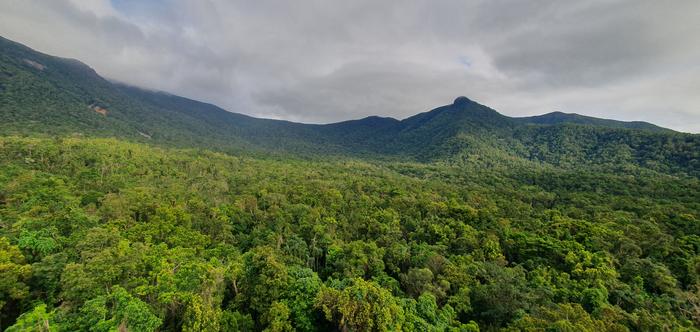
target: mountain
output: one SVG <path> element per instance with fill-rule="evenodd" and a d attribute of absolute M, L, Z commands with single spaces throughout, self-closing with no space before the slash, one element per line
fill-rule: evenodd
<path fill-rule="evenodd" d="M 0 120 L 3 124 L 0 133 L 5 135 L 46 134 L 102 136 L 121 138 L 165 146 L 200 147 L 229 152 L 279 153 L 307 156 L 348 156 L 398 160 L 494 163 L 542 163 L 568 168 L 584 165 L 600 167 L 638 167 L 673 173 L 700 174 L 699 149 L 700 136 L 675 132 L 643 122 L 626 122 L 593 118 L 574 114 L 554 113 L 524 118 L 511 118 L 465 97 L 457 97 L 453 103 L 401 120 L 378 117 L 321 125 L 257 118 L 227 111 L 213 105 L 161 92 L 147 90 L 109 81 L 101 77 L 90 67 L 78 61 L 46 55 L 9 40 L 0 38 Z"/>
<path fill-rule="evenodd" d="M 669 131 L 669 129 L 663 128 L 647 122 L 639 121 L 633 121 L 629 122 L 598 118 L 581 115 L 573 113 L 555 112 L 545 114 L 536 116 L 515 118 L 518 121 L 528 124 L 550 125 L 566 123 L 575 124 L 599 126 L 613 128 L 640 129 L 658 131 Z"/>

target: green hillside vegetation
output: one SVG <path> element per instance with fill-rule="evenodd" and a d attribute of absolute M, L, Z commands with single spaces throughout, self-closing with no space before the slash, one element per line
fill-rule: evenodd
<path fill-rule="evenodd" d="M 0 37 L 0 331 L 630 331 L 700 331 L 700 135 L 681 133 L 639 122 L 623 122 L 557 113 L 527 118 L 511 118 L 467 98 L 459 97 L 453 103 L 401 120 L 377 117 L 320 125 L 254 118 L 190 99 L 109 82 L 78 61 L 42 54 Z"/>
<path fill-rule="evenodd" d="M 510 118 L 464 97 L 457 98 L 454 103 L 401 120 L 374 117 L 325 125 L 314 125 L 256 118 L 229 112 L 212 105 L 165 93 L 149 91 L 110 82 L 100 77 L 89 67 L 77 61 L 49 56 L 8 40 L 0 38 L 0 120 L 3 124 L 0 134 L 11 135 L 42 134 L 79 135 L 113 137 L 169 147 L 200 147 L 222 152 L 274 154 L 327 158 L 347 156 L 388 160 L 431 162 L 449 160 L 454 163 L 468 162 L 511 163 L 514 158 L 524 162 L 544 163 L 571 169 L 582 164 L 592 167 L 645 168 L 668 173 L 700 176 L 700 136 L 674 132 L 644 123 L 615 121 L 558 113 L 528 118 Z"/>

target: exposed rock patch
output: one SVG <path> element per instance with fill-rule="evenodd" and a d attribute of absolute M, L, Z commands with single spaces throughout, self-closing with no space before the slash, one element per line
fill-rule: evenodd
<path fill-rule="evenodd" d="M 46 67 L 46 66 L 42 64 L 32 60 L 26 59 L 24 59 L 24 62 L 31 67 L 32 67 L 38 70 L 43 71 Z"/>

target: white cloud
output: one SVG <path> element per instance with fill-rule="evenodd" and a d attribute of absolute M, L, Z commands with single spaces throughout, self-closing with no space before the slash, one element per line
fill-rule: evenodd
<path fill-rule="evenodd" d="M 93 14 L 100 17 L 113 16 L 118 16 L 118 12 L 113 8 L 109 0 L 70 0 L 69 2 L 74 6 L 80 10 L 86 12 Z"/>

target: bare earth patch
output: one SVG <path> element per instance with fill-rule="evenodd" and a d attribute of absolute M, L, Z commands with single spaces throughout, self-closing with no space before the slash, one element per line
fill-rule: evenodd
<path fill-rule="evenodd" d="M 95 112 L 104 116 L 107 116 L 108 112 L 108 110 L 99 106 L 93 106 L 92 108 Z"/>

